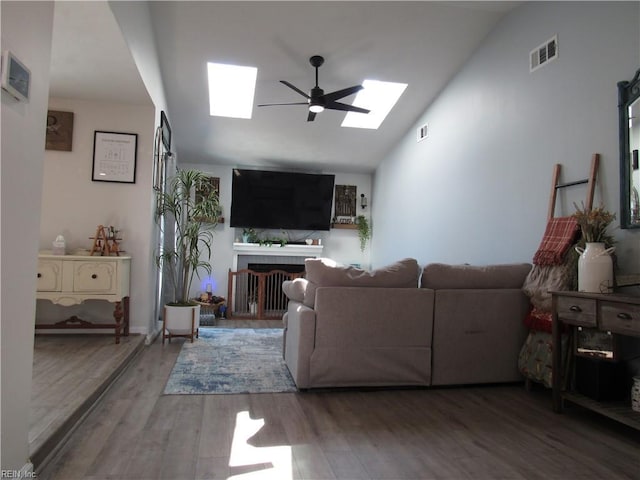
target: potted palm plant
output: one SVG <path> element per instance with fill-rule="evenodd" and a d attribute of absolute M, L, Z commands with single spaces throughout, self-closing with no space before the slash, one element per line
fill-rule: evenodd
<path fill-rule="evenodd" d="M 163 319 L 163 344 L 166 337 L 179 336 L 189 337 L 193 343 L 193 337 L 198 335 L 200 304 L 189 299 L 189 295 L 193 280 L 202 271 L 211 274 L 210 260 L 212 251 L 213 228 L 217 225 L 221 210 L 217 191 L 201 187 L 209 180 L 205 174 L 197 170 L 179 169 L 169 183 L 167 191 L 159 194 L 157 212 L 157 218 L 164 217 L 166 224 L 175 223 L 175 238 L 170 246 L 161 247 L 156 259 L 159 268 L 163 268 L 172 291 L 172 301 L 165 305 Z"/>

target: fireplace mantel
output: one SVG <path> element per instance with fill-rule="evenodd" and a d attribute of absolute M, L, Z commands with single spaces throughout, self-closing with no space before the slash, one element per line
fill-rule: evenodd
<path fill-rule="evenodd" d="M 256 243 L 242 243 L 234 242 L 233 247 L 233 271 L 237 270 L 238 266 L 238 256 L 267 256 L 290 257 L 301 257 L 305 258 L 312 257 L 318 257 L 322 256 L 323 249 L 323 245 L 306 245 L 288 244 L 283 246 L 279 245 L 273 245 L 269 246 Z"/>

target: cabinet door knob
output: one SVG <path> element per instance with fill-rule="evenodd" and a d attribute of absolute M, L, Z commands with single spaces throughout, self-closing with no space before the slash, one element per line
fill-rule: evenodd
<path fill-rule="evenodd" d="M 581 308 L 580 307 L 576 305 L 571 305 L 569 309 L 571 312 L 581 312 Z"/>
<path fill-rule="evenodd" d="M 619 313 L 618 312 L 617 316 L 619 319 L 626 320 L 631 320 L 632 318 L 630 314 L 623 312 Z"/>
<path fill-rule="evenodd" d="M 97 277 L 97 274 L 92 274 L 91 278 L 94 279 L 98 278 Z"/>
<path fill-rule="evenodd" d="M 41 273 L 37 273 L 37 278 L 41 278 L 42 276 L 42 274 Z"/>

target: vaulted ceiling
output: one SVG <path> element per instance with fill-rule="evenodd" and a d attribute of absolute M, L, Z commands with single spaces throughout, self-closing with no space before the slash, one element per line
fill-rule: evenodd
<path fill-rule="evenodd" d="M 219 164 L 360 172 L 372 172 L 393 146 L 405 135 L 412 135 L 415 122 L 501 18 L 520 2 L 211 2 L 159 1 L 149 3 L 157 44 L 170 122 L 174 136 L 178 162 Z M 142 104 L 150 102 L 118 26 L 106 2 L 56 2 L 52 59 L 51 96 Z M 287 80 L 305 91 L 314 86 L 314 72 L 308 58 L 317 53 L 326 59 L 319 72 L 320 85 L 327 92 L 358 84 L 367 79 L 407 83 L 407 89 L 378 131 L 340 127 L 345 112 L 325 111 L 308 123 L 306 106 L 254 107 L 252 119 L 235 119 L 209 116 L 206 63 L 215 62 L 258 67 L 255 103 L 292 102 L 303 99 L 278 81 Z"/>

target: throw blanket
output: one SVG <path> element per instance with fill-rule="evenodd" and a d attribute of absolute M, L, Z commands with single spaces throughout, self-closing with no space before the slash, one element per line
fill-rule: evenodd
<path fill-rule="evenodd" d="M 579 229 L 576 219 L 572 217 L 557 217 L 549 220 L 542 240 L 540 246 L 533 259 L 534 265 L 562 265 L 564 260 L 564 256 L 568 250 L 574 243 Z"/>

